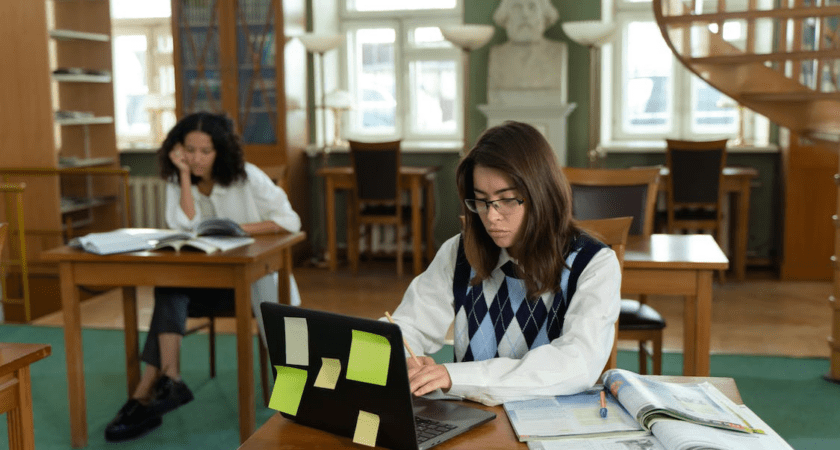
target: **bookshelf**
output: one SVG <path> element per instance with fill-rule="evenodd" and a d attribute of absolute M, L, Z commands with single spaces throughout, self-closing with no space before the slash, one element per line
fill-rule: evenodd
<path fill-rule="evenodd" d="M 304 150 L 307 142 L 306 100 L 306 53 L 301 44 L 287 37 L 305 31 L 305 4 L 303 0 L 172 0 L 172 19 L 176 92 L 176 114 L 179 118 L 198 111 L 225 113 L 233 119 L 241 137 L 246 160 L 264 169 L 285 166 L 287 179 L 280 181 L 287 189 L 293 207 L 300 214 L 305 228 L 308 223 L 308 167 Z"/>

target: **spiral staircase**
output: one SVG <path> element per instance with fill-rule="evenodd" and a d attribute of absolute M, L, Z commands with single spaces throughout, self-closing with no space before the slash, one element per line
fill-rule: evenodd
<path fill-rule="evenodd" d="M 825 155 L 840 150 L 840 0 L 653 0 L 654 14 L 667 44 L 683 65 L 710 84 L 736 101 L 791 132 L 792 141 L 807 141 L 809 147 L 821 148 Z M 834 174 L 838 203 L 834 206 L 833 293 L 829 299 L 832 328 L 828 341 L 830 352 L 830 367 L 826 379 L 840 384 L 840 256 L 840 175 Z M 742 32 L 726 33 L 733 25 Z M 796 151 L 790 151 L 789 159 L 797 158 Z"/>

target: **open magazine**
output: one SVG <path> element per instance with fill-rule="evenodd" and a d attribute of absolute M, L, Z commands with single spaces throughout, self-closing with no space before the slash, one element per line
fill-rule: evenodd
<path fill-rule="evenodd" d="M 576 394 L 505 403 L 504 407 L 513 428 L 520 441 L 553 440 L 585 437 L 636 436 L 650 434 L 654 424 L 665 419 L 678 420 L 748 434 L 758 431 L 754 425 L 739 415 L 733 403 L 709 383 L 691 384 L 670 383 L 619 369 L 614 369 L 604 373 L 604 386 Z M 607 388 L 606 403 L 607 417 L 600 417 L 600 390 Z"/>
<path fill-rule="evenodd" d="M 188 247 L 209 253 L 228 250 L 250 244 L 255 241 L 240 226 L 230 219 L 213 219 L 202 221 L 193 232 L 163 229 L 141 228 L 125 228 L 107 232 L 93 233 L 73 239 L 69 244 L 83 249 L 88 252 L 102 255 L 167 248 L 179 250 L 183 247 Z"/>
<path fill-rule="evenodd" d="M 653 434 L 645 436 L 624 436 L 560 441 L 554 440 L 528 441 L 529 450 L 695 450 L 699 449 L 708 450 L 793 450 L 792 447 L 745 405 L 736 405 L 734 410 L 752 424 L 766 431 L 764 434 L 754 433 L 743 433 L 714 428 L 679 420 L 660 420 L 653 425 Z"/>

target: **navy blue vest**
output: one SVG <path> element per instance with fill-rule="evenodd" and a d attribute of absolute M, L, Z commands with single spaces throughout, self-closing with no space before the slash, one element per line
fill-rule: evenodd
<path fill-rule="evenodd" d="M 595 254 L 606 246 L 586 235 L 581 235 L 573 242 L 571 251 L 566 257 L 566 263 L 570 268 L 563 271 L 559 284 L 560 288 L 555 295 L 533 302 L 526 301 L 524 283 L 516 277 L 513 261 L 509 261 L 479 285 L 471 286 L 469 282 L 475 275 L 467 260 L 463 245 L 463 238 L 459 239 L 459 244 L 453 284 L 455 315 L 454 335 L 455 347 L 455 361 L 478 361 L 498 357 L 521 358 L 529 350 L 549 343 L 560 336 L 570 302 L 574 295 L 579 276 Z"/>

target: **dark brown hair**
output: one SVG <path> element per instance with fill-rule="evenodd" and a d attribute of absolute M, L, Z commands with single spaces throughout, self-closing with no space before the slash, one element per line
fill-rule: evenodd
<path fill-rule="evenodd" d="M 200 131 L 209 135 L 216 153 L 211 175 L 213 180 L 223 186 L 227 186 L 235 181 L 247 179 L 244 167 L 244 154 L 234 127 L 233 121 L 224 114 L 216 114 L 205 112 L 191 114 L 183 118 L 170 130 L 158 152 L 158 158 L 161 176 L 166 180 L 170 180 L 174 176 L 179 183 L 180 173 L 169 158 L 169 153 L 174 150 L 177 143 L 183 145 L 187 134 L 193 131 Z M 191 174 L 191 184 L 199 183 L 199 178 Z"/>
<path fill-rule="evenodd" d="M 525 214 L 519 247 L 524 250 L 516 256 L 519 265 L 518 274 L 524 281 L 529 299 L 534 299 L 544 292 L 557 292 L 571 244 L 579 231 L 572 217 L 571 190 L 550 145 L 539 131 L 525 123 L 509 121 L 485 131 L 457 168 L 456 178 L 460 200 L 474 198 L 473 171 L 478 166 L 495 169 L 505 173 L 511 178 L 515 188 L 524 198 Z M 464 245 L 467 258 L 476 275 L 471 283 L 476 284 L 489 277 L 496 265 L 501 251 L 487 232 L 477 214 L 466 212 L 464 227 Z"/>

